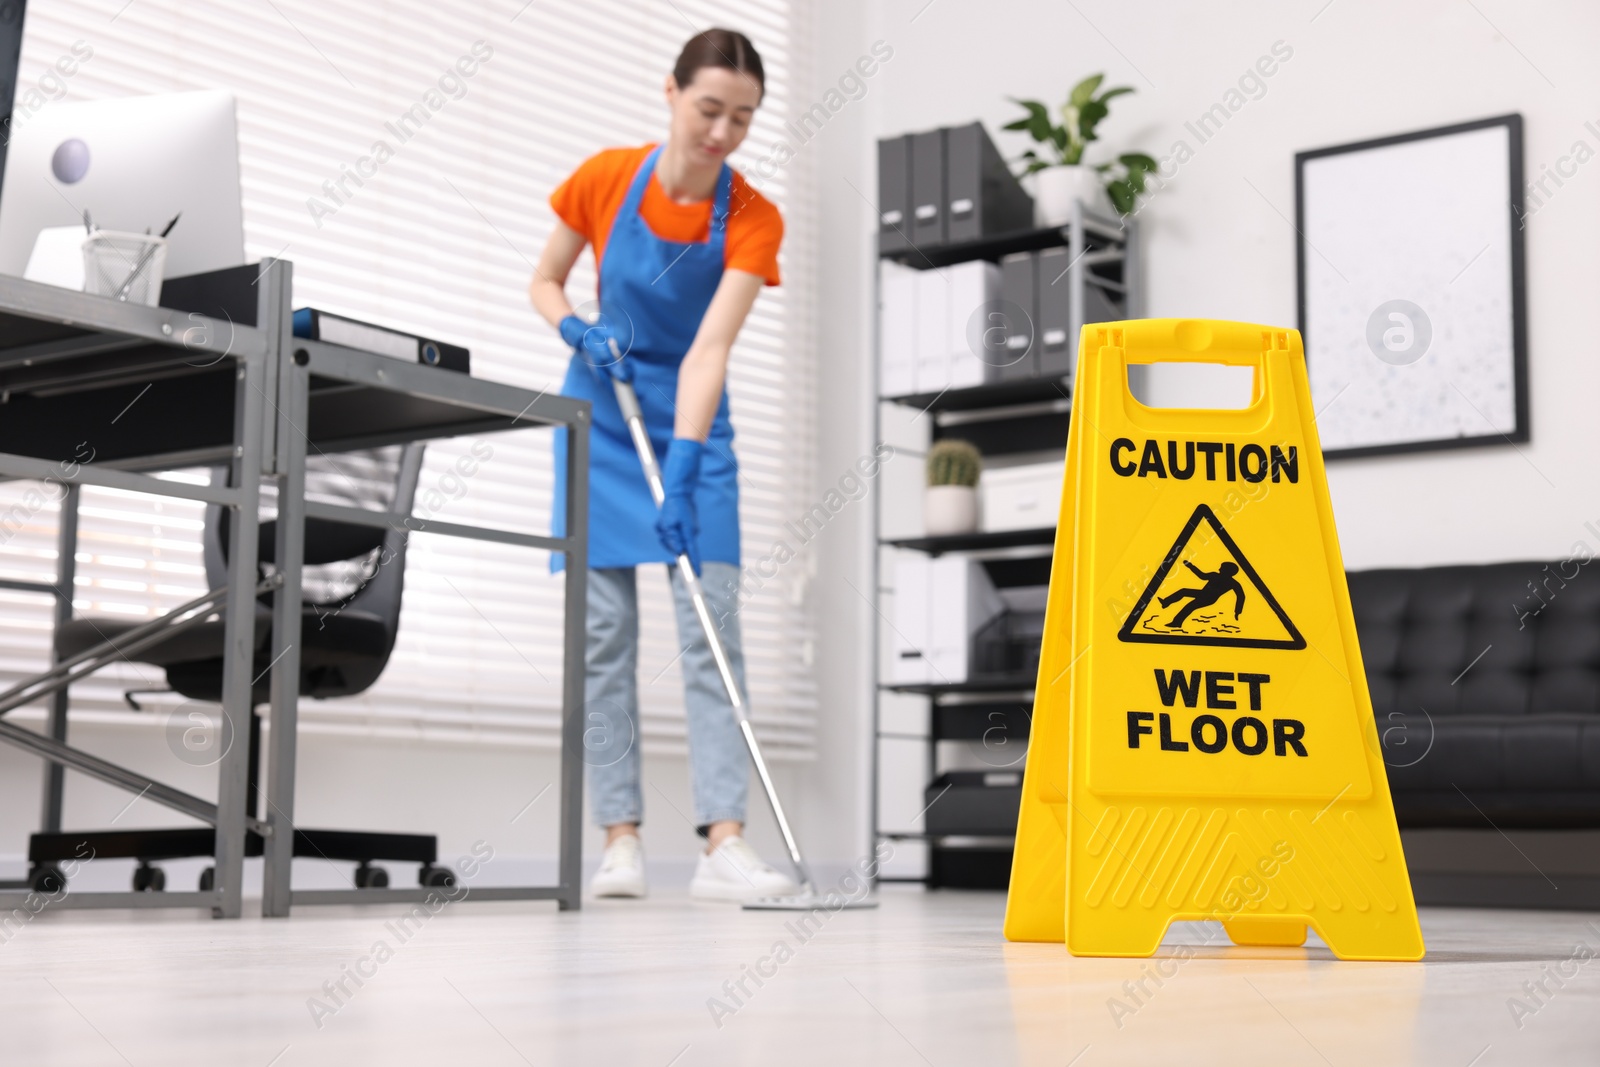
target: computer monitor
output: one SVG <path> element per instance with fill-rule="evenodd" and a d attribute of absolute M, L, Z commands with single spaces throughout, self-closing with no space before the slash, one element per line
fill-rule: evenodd
<path fill-rule="evenodd" d="M 27 120 L 12 136 L 0 193 L 0 273 L 22 276 L 41 229 L 82 224 L 85 208 L 98 229 L 159 233 L 176 213 L 183 215 L 170 235 L 164 276 L 174 277 L 244 264 L 245 260 L 234 96 L 223 91 L 199 91 L 51 105 Z"/>

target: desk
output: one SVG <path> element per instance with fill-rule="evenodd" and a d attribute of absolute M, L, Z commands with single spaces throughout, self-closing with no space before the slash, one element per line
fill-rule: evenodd
<path fill-rule="evenodd" d="M 70 617 L 77 487 L 86 483 L 231 507 L 228 590 L 276 588 L 268 819 L 247 816 L 247 746 L 233 745 L 218 762 L 218 802 L 212 803 L 66 745 L 66 689 L 55 690 L 44 736 L 0 719 L 0 739 L 49 759 L 41 828 L 59 829 L 62 766 L 73 768 L 209 823 L 216 828 L 215 881 L 210 892 L 67 893 L 51 907 L 206 907 L 220 918 L 240 915 L 245 833 L 261 834 L 266 857 L 265 914 L 287 915 L 291 903 L 421 900 L 426 890 L 379 889 L 290 894 L 303 518 L 310 515 L 568 552 L 565 588 L 559 877 L 555 886 L 476 889 L 476 899 L 556 899 L 563 910 L 579 906 L 588 425 L 588 403 L 515 388 L 292 336 L 292 264 L 268 259 L 260 264 L 250 322 L 129 304 L 0 276 L 0 478 L 51 479 L 70 488 L 63 503 L 57 580 L 53 584 L 6 581 L 4 586 L 56 597 L 58 621 Z M 309 444 L 326 451 L 539 425 L 567 427 L 570 441 L 567 514 L 578 517 L 565 538 L 542 537 L 354 509 L 304 504 L 304 461 Z M 222 713 L 239 737 L 249 724 L 254 596 L 228 596 L 221 611 L 226 625 Z M 277 482 L 282 511 L 276 527 L 279 568 L 270 585 L 257 585 L 260 479 Z M 219 462 L 232 464 L 231 488 L 163 481 L 145 472 Z M 0 911 L 23 904 L 27 893 L 0 890 Z"/>
<path fill-rule="evenodd" d="M 583 710 L 585 674 L 589 402 L 491 383 L 465 375 L 316 341 L 288 337 L 277 380 L 276 429 L 277 467 L 282 473 L 276 554 L 284 584 L 274 603 L 272 721 L 267 785 L 268 823 L 278 831 L 266 840 L 263 909 L 267 916 L 287 916 L 293 904 L 420 902 L 438 892 L 423 887 L 290 891 L 290 878 L 293 817 L 301 574 L 304 518 L 312 517 L 566 552 L 560 791 L 560 835 L 557 885 L 544 887 L 473 887 L 471 900 L 556 899 L 562 911 L 580 907 Z M 533 535 L 305 501 L 304 495 L 305 457 L 310 446 L 324 452 L 373 447 L 430 438 L 509 429 L 532 422 L 557 423 L 568 427 L 567 514 L 572 517 L 566 538 Z"/>

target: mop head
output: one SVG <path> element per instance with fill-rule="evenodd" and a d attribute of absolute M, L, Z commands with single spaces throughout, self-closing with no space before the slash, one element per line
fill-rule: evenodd
<path fill-rule="evenodd" d="M 822 895 L 813 891 L 786 896 L 759 897 L 742 903 L 743 910 L 788 911 L 812 911 L 819 910 L 829 912 L 844 910 L 869 909 L 878 907 L 878 900 L 872 897 L 850 898 L 838 893 Z"/>

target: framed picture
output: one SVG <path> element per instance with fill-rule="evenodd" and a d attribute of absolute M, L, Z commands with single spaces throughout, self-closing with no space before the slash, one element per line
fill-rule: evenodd
<path fill-rule="evenodd" d="M 1299 318 L 1322 445 L 1329 458 L 1523 442 L 1529 439 L 1524 278 L 1522 120 L 1516 114 L 1296 154 L 1296 205 Z"/>

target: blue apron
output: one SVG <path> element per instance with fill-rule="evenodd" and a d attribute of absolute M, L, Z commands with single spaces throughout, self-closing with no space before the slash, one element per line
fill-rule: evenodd
<path fill-rule="evenodd" d="M 634 371 L 634 385 L 656 455 L 664 458 L 673 435 L 679 366 L 691 345 L 724 272 L 725 229 L 731 195 L 732 169 L 724 163 L 717 184 L 707 242 L 684 243 L 657 238 L 638 212 L 661 151 L 658 145 L 642 163 L 614 220 L 598 272 L 601 315 L 616 327 Z M 607 373 L 592 371 L 580 355 L 572 355 L 561 395 L 589 399 L 593 405 L 590 444 L 589 507 L 589 567 L 616 568 L 672 561 L 653 528 L 658 514 Z M 740 559 L 737 474 L 727 392 L 724 388 L 709 434 L 695 497 L 701 559 L 738 564 Z M 555 484 L 552 521 L 552 536 L 565 536 L 566 431 L 557 429 L 554 444 Z M 551 560 L 552 572 L 564 568 L 564 554 L 554 553 Z"/>

